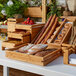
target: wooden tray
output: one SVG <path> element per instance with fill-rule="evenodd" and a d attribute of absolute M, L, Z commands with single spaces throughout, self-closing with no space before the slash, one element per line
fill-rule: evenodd
<path fill-rule="evenodd" d="M 2 50 L 5 50 L 5 48 L 13 48 L 25 43 L 30 43 L 31 39 L 29 34 L 28 36 L 25 36 L 21 38 L 23 39 L 19 39 L 15 37 L 16 38 L 13 38 L 9 37 L 7 41 L 2 42 Z M 10 43 L 10 41 L 14 41 L 14 40 L 16 41 L 20 41 L 17 43 L 18 42 L 13 43 L 13 42 Z"/>
<path fill-rule="evenodd" d="M 61 56 L 61 49 L 60 48 L 55 51 L 54 51 L 51 53 L 50 53 L 43 57 L 36 56 L 32 55 L 28 55 L 23 53 L 16 52 L 13 50 L 16 50 L 21 47 L 17 47 L 15 48 L 6 50 L 6 57 L 8 57 L 8 58 L 22 61 L 27 62 L 34 64 L 35 64 L 39 65 L 44 66 L 51 62 L 60 56 Z M 50 48 L 49 46 L 48 48 Z M 26 45 L 26 44 L 25 43 L 25 45 Z M 24 45 L 23 44 L 23 46 L 24 46 Z"/>
<path fill-rule="evenodd" d="M 76 54 L 76 45 L 64 44 L 62 44 L 63 56 L 63 60 L 64 64 L 75 66 L 76 66 L 76 64 L 70 64 L 69 62 L 69 58 L 70 54 L 74 54 L 72 53 Z M 73 48 L 72 50 L 68 50 L 72 48 Z"/>
<path fill-rule="evenodd" d="M 14 48 L 14 47 L 19 45 L 23 43 L 24 42 L 19 41 L 18 43 L 15 39 L 15 41 L 16 42 L 11 42 L 9 41 L 14 41 L 14 40 L 9 40 L 2 42 L 2 47 L 10 48 Z"/>
<path fill-rule="evenodd" d="M 17 23 L 15 29 L 20 29 L 27 30 L 31 30 L 32 32 L 32 28 L 34 28 L 43 27 L 45 24 L 46 23 L 38 22 L 36 24 L 30 25 L 18 24 Z"/>
<path fill-rule="evenodd" d="M 25 37 L 30 36 L 30 32 L 29 31 L 21 34 L 20 32 L 8 32 L 8 38 L 14 38 L 19 39 L 23 39 L 23 37 L 27 36 Z"/>

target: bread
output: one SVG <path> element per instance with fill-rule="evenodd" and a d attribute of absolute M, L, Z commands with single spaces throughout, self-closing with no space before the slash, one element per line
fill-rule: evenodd
<path fill-rule="evenodd" d="M 47 48 L 47 45 L 45 44 L 36 44 L 38 45 L 34 45 L 31 49 L 29 49 L 27 54 L 31 54 L 32 55 L 38 52 L 42 51 Z"/>
<path fill-rule="evenodd" d="M 35 56 L 38 56 L 43 57 L 50 53 L 51 53 L 57 49 L 50 49 L 52 50 L 48 49 L 47 50 L 36 53 Z"/>
<path fill-rule="evenodd" d="M 59 34 L 57 38 L 59 39 L 57 40 L 62 40 L 64 36 L 64 34 Z"/>
<path fill-rule="evenodd" d="M 18 51 L 23 53 L 27 53 L 30 48 L 34 46 L 34 44 L 29 44 L 25 46 L 18 49 Z"/>
<path fill-rule="evenodd" d="M 65 27 L 61 32 L 63 33 L 61 34 L 66 34 L 67 30 Z"/>
<path fill-rule="evenodd" d="M 68 29 L 70 27 L 70 23 L 66 23 L 64 26 L 64 28 Z"/>

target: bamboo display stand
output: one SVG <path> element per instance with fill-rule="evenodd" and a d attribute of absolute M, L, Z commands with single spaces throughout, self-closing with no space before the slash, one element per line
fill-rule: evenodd
<path fill-rule="evenodd" d="M 59 18 L 63 18 L 67 20 L 64 22 L 70 21 L 68 22 L 72 22 L 72 25 L 68 30 L 64 38 L 65 39 L 63 39 L 61 44 L 53 43 L 53 42 L 59 33 L 60 30 L 62 30 L 62 26 L 63 27 L 65 23 L 61 22 L 58 23 L 61 24 L 60 28 L 59 29 L 54 36 L 50 42 L 50 46 L 57 47 L 61 47 L 61 46 L 63 43 L 68 43 L 69 42 L 71 35 L 72 26 L 74 26 L 76 21 L 76 17 L 74 16 L 75 17 L 71 16 L 65 17 L 67 16 L 62 16 Z M 68 42 L 67 42 L 67 41 L 68 41 Z"/>
<path fill-rule="evenodd" d="M 75 66 L 76 66 L 76 64 L 70 64 L 69 61 L 69 56 L 74 53 L 75 55 L 76 53 L 76 45 L 63 44 L 62 44 L 63 56 L 63 60 L 64 64 Z"/>
<path fill-rule="evenodd" d="M 42 23 L 37 23 L 33 25 L 26 25 L 18 24 L 24 20 L 22 19 L 11 19 L 13 18 L 9 19 L 8 20 L 8 40 L 3 42 L 2 45 L 2 50 L 4 50 L 6 48 L 13 48 L 23 43 L 30 43 L 39 32 L 42 28 L 46 21 L 46 0 L 42 0 L 42 8 L 40 7 L 30 7 L 26 9 L 28 10 L 24 12 L 25 16 L 36 17 L 40 18 L 38 17 L 42 18 Z M 28 32 L 29 33 L 25 33 L 24 35 L 22 34 L 20 34 L 14 33 L 18 30 L 22 30 L 21 31 L 23 30 Z M 10 43 L 10 41 L 14 41 L 15 40 L 16 41 L 17 40 L 21 42 L 15 42 L 11 43 L 13 42 Z"/>
<path fill-rule="evenodd" d="M 45 23 L 40 23 L 32 25 L 25 25 L 19 24 L 17 23 L 23 21 L 23 19 L 22 19 L 18 21 L 14 19 L 8 19 L 8 40 L 3 42 L 2 43 L 2 50 L 5 50 L 5 48 L 13 48 L 19 45 L 26 43 L 30 43 L 38 33 L 42 28 Z M 25 33 L 20 33 L 20 32 L 24 32 Z"/>

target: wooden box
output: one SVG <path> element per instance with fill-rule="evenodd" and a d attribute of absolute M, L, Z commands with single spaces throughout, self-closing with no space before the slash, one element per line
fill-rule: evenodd
<path fill-rule="evenodd" d="M 61 49 L 59 47 L 57 50 L 50 53 L 43 57 L 41 57 L 33 55 L 29 55 L 22 53 L 20 53 L 13 50 L 16 50 L 21 47 L 17 47 L 12 49 L 6 50 L 6 57 L 8 57 L 8 58 L 22 61 L 27 62 L 38 65 L 44 66 L 51 62 L 60 56 L 61 56 L 62 52 L 61 54 Z M 48 47 L 49 49 L 53 49 L 49 46 Z M 27 45 L 26 43 L 25 45 Z M 23 44 L 23 46 L 24 46 L 24 45 Z"/>
<path fill-rule="evenodd" d="M 64 64 L 75 66 L 76 66 L 76 64 L 73 64 L 69 63 L 69 56 L 74 53 L 75 55 L 76 53 L 76 46 L 74 45 L 66 44 L 62 44 L 63 56 L 63 60 Z"/>

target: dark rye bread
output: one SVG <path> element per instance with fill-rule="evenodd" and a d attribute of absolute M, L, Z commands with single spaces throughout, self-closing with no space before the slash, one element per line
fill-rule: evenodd
<path fill-rule="evenodd" d="M 51 53 L 57 49 L 46 49 L 46 50 L 36 53 L 35 56 L 38 56 L 43 57 L 50 53 Z"/>

